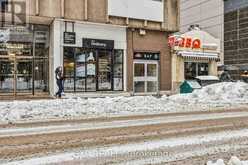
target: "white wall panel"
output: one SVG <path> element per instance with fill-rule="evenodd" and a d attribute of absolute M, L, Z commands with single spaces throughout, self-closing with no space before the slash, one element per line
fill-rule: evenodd
<path fill-rule="evenodd" d="M 134 18 L 136 19 L 149 20 L 161 22 L 163 22 L 164 14 L 164 9 L 163 0 L 108 0 L 108 15 L 123 17 Z"/>

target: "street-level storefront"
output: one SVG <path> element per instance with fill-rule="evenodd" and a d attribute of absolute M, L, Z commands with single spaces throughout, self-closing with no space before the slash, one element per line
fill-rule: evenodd
<path fill-rule="evenodd" d="M 82 48 L 70 47 L 64 47 L 64 61 L 65 91 L 71 92 L 75 92 L 110 91 L 123 91 L 123 50 L 114 49 L 114 41 L 110 40 L 88 39 L 84 38 L 82 43 L 84 43 Z M 93 44 L 99 45 L 97 46 Z"/>
<path fill-rule="evenodd" d="M 135 52 L 134 55 L 134 85 L 133 83 L 135 93 L 157 93 L 159 89 L 159 60 L 160 54 L 159 52 L 155 53 L 151 52 Z"/>
<path fill-rule="evenodd" d="M 133 93 L 135 95 L 141 95 L 164 94 L 171 90 L 171 62 L 170 53 L 167 44 L 167 37 L 165 37 L 168 33 L 161 31 L 157 31 L 137 29 L 128 29 L 128 58 L 127 63 L 128 61 L 127 74 L 128 74 L 127 79 L 128 79 L 127 83 L 128 91 Z"/>
<path fill-rule="evenodd" d="M 198 29 L 194 29 L 181 35 L 174 35 L 169 37 L 169 46 L 171 47 L 172 59 L 172 88 L 174 91 L 178 89 L 179 85 L 185 80 L 191 80 L 198 76 L 208 76 L 206 75 L 216 76 L 218 75 L 217 70 L 217 62 L 219 61 L 220 49 L 220 40 L 215 38 L 206 32 L 202 31 Z"/>
<path fill-rule="evenodd" d="M 57 29 L 54 34 L 56 39 L 60 38 L 60 45 L 54 43 L 54 63 L 53 70 L 59 66 L 63 66 L 64 78 L 65 78 L 64 85 L 64 92 L 89 92 L 108 91 L 117 92 L 126 90 L 125 83 L 125 61 L 125 57 L 127 47 L 126 40 L 126 28 L 121 26 L 97 24 L 80 22 L 66 22 L 63 20 L 55 20 L 55 26 L 57 23 Z M 57 88 L 56 83 L 54 79 L 54 75 L 51 75 L 53 83 L 53 88 L 51 91 L 55 92 Z M 61 36 L 55 34 L 59 31 Z"/>
<path fill-rule="evenodd" d="M 0 95 L 18 96 L 19 95 L 29 95 L 48 94 L 49 90 L 49 80 L 48 76 L 49 71 L 48 67 L 49 47 L 49 26 L 37 25 L 30 24 L 25 26 L 20 26 L 6 25 L 5 27 L 1 27 L 0 32 Z"/>

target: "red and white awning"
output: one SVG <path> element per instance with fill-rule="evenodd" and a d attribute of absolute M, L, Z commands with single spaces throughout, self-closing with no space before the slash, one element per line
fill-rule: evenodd
<path fill-rule="evenodd" d="M 178 51 L 177 54 L 179 56 L 184 57 L 182 58 L 193 59 L 208 60 L 219 60 L 219 54 L 217 53 L 200 52 L 182 51 Z"/>

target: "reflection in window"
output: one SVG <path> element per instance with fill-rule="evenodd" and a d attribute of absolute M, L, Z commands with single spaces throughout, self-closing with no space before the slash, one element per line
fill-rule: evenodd
<path fill-rule="evenodd" d="M 70 91 L 74 90 L 74 73 L 75 69 L 73 68 L 75 68 L 74 55 L 74 48 L 66 47 L 64 49 L 64 79 L 65 77 L 64 87 L 65 91 Z"/>
<path fill-rule="evenodd" d="M 194 79 L 195 77 L 204 75 L 208 75 L 208 63 L 203 63 L 189 62 L 185 62 L 185 79 L 188 80 Z"/>
<path fill-rule="evenodd" d="M 134 88 L 136 93 L 144 93 L 145 91 L 145 82 L 143 81 L 138 81 L 134 83 Z"/>
<path fill-rule="evenodd" d="M 158 86 L 156 81 L 148 81 L 147 84 L 147 92 L 157 92 L 157 86 Z"/>
<path fill-rule="evenodd" d="M 208 64 L 206 63 L 199 63 L 198 66 L 198 76 L 208 75 Z"/>
<path fill-rule="evenodd" d="M 114 77 L 113 78 L 114 90 L 123 90 L 123 50 L 115 50 L 114 52 L 114 56 L 113 73 Z"/>
<path fill-rule="evenodd" d="M 154 77 L 158 76 L 157 75 L 157 64 L 147 64 L 147 76 Z"/>
<path fill-rule="evenodd" d="M 134 70 L 135 70 L 134 76 L 137 77 L 141 77 L 145 76 L 145 64 L 140 64 L 136 63 L 135 66 Z"/>
<path fill-rule="evenodd" d="M 87 50 L 80 48 L 64 47 L 64 70 L 65 82 L 64 86 L 66 91 L 89 91 L 104 90 L 106 83 L 102 81 L 108 80 L 107 81 L 109 85 L 107 88 L 109 90 L 123 90 L 123 50 L 119 50 L 109 51 Z M 96 82 L 100 79 L 101 81 Z M 96 87 L 98 83 L 98 88 Z M 113 88 L 112 86 L 113 83 Z"/>

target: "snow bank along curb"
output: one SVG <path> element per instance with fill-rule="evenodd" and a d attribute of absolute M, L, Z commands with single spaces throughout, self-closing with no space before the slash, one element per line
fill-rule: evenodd
<path fill-rule="evenodd" d="M 227 164 L 228 165 L 248 165 L 248 161 L 243 161 L 239 160 L 236 156 L 233 156 Z M 208 160 L 207 165 L 225 165 L 224 161 L 221 159 L 218 160 L 214 163 L 213 161 L 209 161 Z"/>
<path fill-rule="evenodd" d="M 77 97 L 71 97 L 67 99 L 57 100 L 42 100 L 24 101 L 0 102 L 0 123 L 6 124 L 7 123 L 19 121 L 45 120 L 50 119 L 69 119 L 81 117 L 88 118 L 99 117 L 122 116 L 146 114 L 168 113 L 175 112 L 181 112 L 200 111 L 209 110 L 217 108 L 230 108 L 248 104 L 248 84 L 240 82 L 235 83 L 232 82 L 228 83 L 221 83 L 208 86 L 196 91 L 191 94 L 182 94 L 174 95 L 169 97 L 165 96 L 158 98 L 150 96 L 122 97 L 106 98 L 84 99 Z"/>

